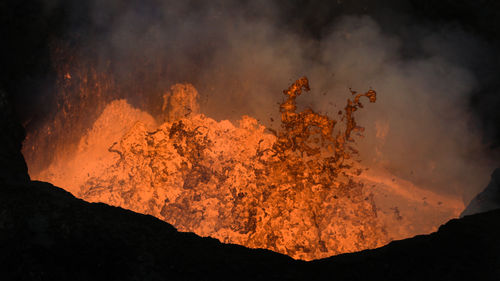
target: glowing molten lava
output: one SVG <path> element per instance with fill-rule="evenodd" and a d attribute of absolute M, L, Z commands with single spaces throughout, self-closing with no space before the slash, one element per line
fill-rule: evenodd
<path fill-rule="evenodd" d="M 383 194 L 384 190 L 376 187 L 390 185 L 373 175 L 360 176 L 363 168 L 352 158 L 357 152 L 353 145 L 353 133 L 363 131 L 355 122 L 353 113 L 362 106 L 360 99 L 365 96 L 371 103 L 376 101 L 376 93 L 371 90 L 348 100 L 344 111 L 339 112 L 339 122 L 309 109 L 297 113 L 296 98 L 309 89 L 308 81 L 305 77 L 298 80 L 283 92 L 288 98 L 280 105 L 281 129 L 277 131 L 266 128 L 255 119 L 247 116 L 242 117 L 237 126 L 228 121 L 216 121 L 200 113 L 197 101 L 198 93 L 191 84 L 176 84 L 163 97 L 163 113 L 155 119 L 150 115 L 132 107 L 124 100 L 116 100 L 109 103 L 87 133 L 83 136 L 74 152 L 63 161 L 54 161 L 47 169 L 32 177 L 48 181 L 65 188 L 86 201 L 105 203 L 152 215 L 172 224 L 181 231 L 187 231 L 254 248 L 266 248 L 298 258 L 308 260 L 380 246 L 395 238 L 432 230 L 448 212 L 419 229 L 410 229 L 413 225 L 401 217 L 399 208 L 388 205 L 383 211 L 375 206 L 374 191 Z M 391 190 L 399 190 L 393 180 Z M 436 200 L 430 204 L 441 205 L 441 201 Z M 412 208 L 420 203 L 407 203 Z M 159 126 L 156 120 L 167 121 Z M 401 197 L 409 198 L 403 191 Z M 426 195 L 433 201 L 434 195 Z"/>
<path fill-rule="evenodd" d="M 118 155 L 114 163 L 82 184 L 78 196 L 89 201 L 104 202 L 158 217 L 172 224 L 182 231 L 191 231 L 203 236 L 211 236 L 229 243 L 235 243 L 256 248 L 268 248 L 297 258 L 310 259 L 375 247 L 387 241 L 381 226 L 377 225 L 376 212 L 370 195 L 363 190 L 363 186 L 343 174 L 344 182 L 334 180 L 349 166 L 344 163 L 349 156 L 343 147 L 351 132 L 357 129 L 350 114 L 345 116 L 348 124 L 343 132 L 333 135 L 336 122 L 309 110 L 295 114 L 295 99 L 303 88 L 308 89 L 307 78 L 301 78 L 285 92 L 289 99 L 281 105 L 283 128 L 276 136 L 265 132 L 266 128 L 260 125 L 253 118 L 243 117 L 237 128 L 227 121 L 217 122 L 198 113 L 181 101 L 191 101 L 198 95 L 191 85 L 175 85 L 169 98 L 171 106 L 167 114 L 170 121 L 153 130 L 148 130 L 145 124 L 138 122 L 117 142 L 108 149 Z M 347 108 L 353 112 L 360 104 L 358 95 L 354 102 L 350 102 Z M 375 93 L 370 91 L 371 101 L 375 101 Z"/>

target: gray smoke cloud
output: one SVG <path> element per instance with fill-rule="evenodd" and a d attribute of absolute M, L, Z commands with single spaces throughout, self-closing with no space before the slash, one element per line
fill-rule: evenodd
<path fill-rule="evenodd" d="M 365 162 L 386 167 L 394 173 L 415 183 L 430 187 L 439 192 L 459 194 L 467 201 L 477 190 L 483 188 L 488 180 L 490 169 L 481 152 L 480 133 L 474 125 L 475 121 L 467 108 L 468 98 L 476 86 L 476 78 L 455 55 L 464 46 L 451 43 L 466 39 L 473 40 L 462 33 L 448 34 L 446 39 L 440 31 L 423 30 L 419 35 L 412 38 L 416 49 L 421 51 L 422 55 L 411 58 L 405 58 L 402 53 L 403 42 L 396 36 L 384 34 L 376 22 L 367 17 L 351 17 L 343 19 L 334 29 L 328 38 L 322 51 L 325 63 L 336 75 L 324 86 L 336 93 L 341 93 L 347 86 L 360 91 L 372 87 L 379 92 L 379 101 L 359 113 L 359 123 L 366 127 L 366 140 L 359 141 L 362 156 Z M 326 104 L 320 100 L 317 104 L 318 108 Z"/>
<path fill-rule="evenodd" d="M 91 57 L 101 67 L 111 64 L 118 83 L 140 85 L 129 89 L 140 89 L 143 82 L 151 90 L 122 92 L 123 96 L 140 105 L 142 100 L 160 98 L 162 93 L 157 89 L 166 89 L 175 82 L 191 82 L 200 91 L 202 112 L 214 118 L 234 120 L 245 114 L 255 117 L 270 127 L 276 127 L 279 114 L 277 104 L 283 99 L 282 90 L 299 77 L 305 75 L 310 79 L 312 91 L 298 99 L 302 105 L 335 117 L 338 110 L 342 110 L 350 88 L 362 92 L 373 89 L 378 92 L 378 103 L 368 105 L 358 113 L 358 123 L 366 128 L 365 138 L 358 141 L 363 162 L 368 166 L 386 168 L 399 176 L 439 192 L 455 194 L 467 201 L 487 184 L 492 165 L 484 155 L 475 119 L 468 110 L 467 101 L 478 82 L 470 58 L 483 55 L 482 42 L 457 27 L 443 27 L 438 29 L 415 25 L 398 28 L 396 32 L 386 30 L 370 16 L 346 15 L 340 17 L 326 29 L 320 38 L 304 36 L 290 30 L 288 22 L 292 22 L 297 15 L 285 16 L 279 13 L 280 7 L 267 1 L 232 2 L 228 1 L 212 1 L 203 4 L 186 1 L 165 1 L 147 5 L 133 2 L 126 4 L 122 1 L 96 1 L 87 2 L 90 35 L 79 30 L 83 39 L 80 41 L 82 53 Z M 73 13 L 78 14 L 82 4 L 74 4 Z"/>

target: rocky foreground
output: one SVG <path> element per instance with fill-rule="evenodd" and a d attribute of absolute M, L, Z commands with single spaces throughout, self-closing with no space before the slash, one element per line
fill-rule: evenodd
<path fill-rule="evenodd" d="M 179 232 L 169 224 L 153 217 L 98 203 L 88 203 L 53 185 L 41 182 L 2 183 L 0 190 L 0 262 L 2 280 L 225 280 L 463 280 L 468 278 L 475 280 L 498 280 L 500 272 L 500 209 L 447 222 L 436 233 L 393 242 L 381 248 L 308 262 L 294 260 L 289 257 L 266 250 L 257 250 L 235 245 L 223 244 L 212 238 L 203 238 L 190 233 Z"/>

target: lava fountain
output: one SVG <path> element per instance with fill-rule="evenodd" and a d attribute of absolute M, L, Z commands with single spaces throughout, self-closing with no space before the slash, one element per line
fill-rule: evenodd
<path fill-rule="evenodd" d="M 371 90 L 360 95 L 352 90 L 344 110 L 339 111 L 337 120 L 308 109 L 298 112 L 297 101 L 300 95 L 309 90 L 309 81 L 303 76 L 283 92 L 286 98 L 280 105 L 281 127 L 277 130 L 269 129 L 251 116 L 244 116 L 235 124 L 227 120 L 217 121 L 200 112 L 197 91 L 191 84 L 175 84 L 161 96 L 162 101 L 161 112 L 155 116 L 133 107 L 124 99 L 113 99 L 113 95 L 105 95 L 113 89 L 113 79 L 102 79 L 95 72 L 71 73 L 64 71 L 59 84 L 64 91 L 80 91 L 80 98 L 88 101 L 94 99 L 96 103 L 89 103 L 99 114 L 79 114 L 88 118 L 75 120 L 75 106 L 69 99 L 62 103 L 61 112 L 48 126 L 28 135 L 24 152 L 30 167 L 34 167 L 42 159 L 47 159 L 47 165 L 31 173 L 31 178 L 50 182 L 66 189 L 78 197 L 91 202 L 101 202 L 157 217 L 173 225 L 179 230 L 216 238 L 223 242 L 273 250 L 300 259 L 309 260 L 381 246 L 392 240 L 432 231 L 445 220 L 458 214 L 463 208 L 461 202 L 430 192 L 385 172 L 366 168 L 357 159 L 355 139 L 363 130 L 354 119 L 355 112 L 363 106 L 362 101 L 376 102 L 376 92 Z M 51 145 L 55 152 L 49 157 L 41 145 L 48 136 L 58 141 Z M 89 125 L 87 129 L 82 130 L 86 121 Z"/>

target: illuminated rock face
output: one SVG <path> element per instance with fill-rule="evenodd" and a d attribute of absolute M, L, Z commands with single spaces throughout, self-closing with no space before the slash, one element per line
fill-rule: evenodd
<path fill-rule="evenodd" d="M 498 168 L 492 173 L 490 182 L 486 188 L 480 193 L 474 197 L 466 208 L 461 214 L 460 217 L 466 216 L 498 209 L 500 208 L 500 168 Z"/>
<path fill-rule="evenodd" d="M 163 100 L 162 111 L 165 112 L 166 120 L 171 121 L 171 122 L 188 116 L 191 114 L 199 114 L 198 93 L 194 86 L 190 84 L 174 84 L 168 92 L 163 95 Z"/>

